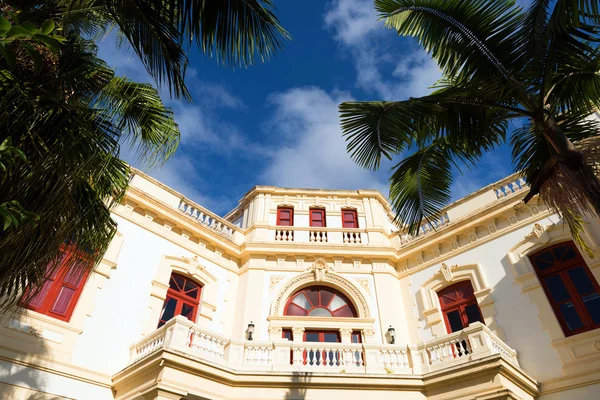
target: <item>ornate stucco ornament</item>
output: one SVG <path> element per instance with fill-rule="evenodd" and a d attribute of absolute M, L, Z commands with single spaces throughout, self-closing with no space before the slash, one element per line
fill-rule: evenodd
<path fill-rule="evenodd" d="M 325 277 L 325 273 L 329 271 L 331 271 L 331 269 L 327 263 L 324 259 L 317 259 L 311 266 L 307 268 L 307 271 L 312 272 L 313 272 L 315 280 L 318 281 L 323 281 Z"/>
<path fill-rule="evenodd" d="M 205 268 L 200 262 L 199 257 L 196 255 L 191 258 L 184 256 L 181 257 L 181 259 L 187 264 L 191 264 L 197 269 L 204 270 Z"/>
<path fill-rule="evenodd" d="M 440 268 L 440 270 L 435 274 L 441 274 L 441 275 L 446 282 L 451 282 L 453 279 L 453 270 L 457 268 L 458 266 L 459 265 L 455 265 L 449 266 L 443 262 Z"/>
<path fill-rule="evenodd" d="M 270 279 L 269 293 L 272 293 L 274 289 L 285 277 L 286 276 L 278 275 L 276 276 L 271 276 Z"/>
<path fill-rule="evenodd" d="M 549 239 L 548 235 L 546 231 L 547 228 L 538 223 L 535 223 L 531 232 L 525 236 L 525 239 L 535 241 L 541 243 L 546 243 Z"/>

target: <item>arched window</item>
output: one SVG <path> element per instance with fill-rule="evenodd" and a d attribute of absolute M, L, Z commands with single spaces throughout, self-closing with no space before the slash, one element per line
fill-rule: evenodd
<path fill-rule="evenodd" d="M 201 286 L 196 283 L 185 276 L 174 273 L 170 277 L 169 287 L 166 298 L 163 305 L 159 322 L 158 327 L 162 326 L 168 321 L 177 315 L 183 315 L 194 323 L 198 310 L 201 291 Z"/>
<path fill-rule="evenodd" d="M 471 281 L 467 280 L 456 283 L 439 291 L 438 295 L 441 307 L 448 333 L 459 331 L 469 326 L 469 324 L 478 321 L 484 323 L 477 301 L 474 295 L 474 290 Z"/>
<path fill-rule="evenodd" d="M 317 286 L 317 287 L 312 286 L 299 291 L 292 295 L 288 301 L 283 315 L 296 316 L 336 317 L 357 317 L 356 311 L 352 303 L 341 293 L 328 287 Z"/>
<path fill-rule="evenodd" d="M 530 259 L 543 288 L 551 304 L 555 314 L 566 336 L 570 336 L 579 333 L 600 328 L 600 287 L 573 242 L 569 241 L 557 244 L 533 254 Z"/>

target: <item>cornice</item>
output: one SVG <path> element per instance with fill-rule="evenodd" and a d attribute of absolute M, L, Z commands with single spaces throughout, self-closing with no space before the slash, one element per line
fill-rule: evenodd
<path fill-rule="evenodd" d="M 133 201 L 150 208 L 154 212 L 159 214 L 161 218 L 176 222 L 173 226 L 183 227 L 210 241 L 216 246 L 225 249 L 234 254 L 239 253 L 239 246 L 233 242 L 222 237 L 212 230 L 200 224 L 195 223 L 187 216 L 180 211 L 150 196 L 143 191 L 134 187 L 129 187 L 126 198 Z M 235 227 L 235 231 L 241 231 L 239 228 Z"/>
<path fill-rule="evenodd" d="M 131 187 L 127 195 L 124 206 L 118 206 L 112 211 L 117 215 L 193 252 L 208 258 L 228 270 L 240 273 L 243 265 L 248 259 L 258 255 L 282 254 L 287 256 L 318 257 L 361 257 L 365 259 L 379 259 L 395 265 L 400 277 L 408 275 L 478 246 L 527 225 L 538 221 L 553 214 L 537 198 L 533 199 L 528 206 L 524 205 L 519 210 L 515 210 L 522 196 L 527 193 L 527 188 L 500 199 L 490 206 L 482 207 L 470 214 L 451 222 L 434 232 L 430 232 L 407 243 L 401 243 L 400 232 L 387 233 L 379 227 L 359 230 L 364 233 L 383 233 L 382 240 L 391 244 L 349 244 L 285 242 L 268 241 L 235 243 L 189 218 L 180 211 L 150 196 L 138 188 Z M 138 218 L 132 215 L 138 215 L 129 204 L 134 204 L 145 211 L 148 219 L 159 218 L 165 221 L 165 226 L 145 221 L 143 215 Z M 215 246 L 215 251 L 208 250 L 205 246 L 190 239 L 191 235 Z M 494 225 L 499 218 L 514 219 L 508 226 L 500 228 Z M 235 233 L 244 237 L 260 227 L 256 226 L 243 230 L 236 228 Z M 459 246 L 456 237 L 469 234 L 474 239 Z M 269 187 L 260 187 L 256 190 L 265 190 L 275 193 L 284 189 Z M 477 237 L 476 229 L 490 230 L 485 237 Z M 515 217 L 520 210 L 524 211 L 525 217 L 519 220 Z M 442 254 L 440 248 L 451 246 L 452 250 Z M 422 255 L 426 253 L 433 253 L 433 258 L 426 259 Z M 172 231 L 170 227 L 177 227 L 181 234 Z M 338 228 L 321 228 L 334 232 Z M 297 230 L 310 228 L 292 227 L 290 229 Z"/>

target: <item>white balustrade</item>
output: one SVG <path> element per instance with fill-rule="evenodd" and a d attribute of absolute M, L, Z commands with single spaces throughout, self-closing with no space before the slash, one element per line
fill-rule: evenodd
<path fill-rule="evenodd" d="M 235 369 L 246 370 L 257 368 L 266 371 L 286 371 L 293 370 L 368 373 L 409 374 L 418 374 L 443 369 L 455 365 L 496 354 L 518 367 L 517 353 L 493 334 L 491 330 L 481 323 L 475 323 L 461 331 L 440 337 L 428 342 L 409 346 L 404 345 L 304 342 L 261 342 L 245 341 L 235 342 L 198 327 L 183 317 L 178 316 L 168 322 L 152 334 L 132 346 L 131 351 L 131 363 L 138 361 L 161 349 L 184 353 Z"/>
<path fill-rule="evenodd" d="M 271 365 L 273 361 L 273 352 L 274 348 L 272 344 L 254 344 L 248 343 L 245 348 L 245 355 L 244 360 L 246 364 L 251 365 Z"/>
<path fill-rule="evenodd" d="M 528 187 L 526 181 L 522 178 L 517 178 L 516 180 L 502 183 L 498 186 L 494 187 L 493 191 L 494 190 L 497 197 L 499 199 L 503 198 L 511 194 L 524 189 Z"/>
<path fill-rule="evenodd" d="M 294 231 L 290 229 L 287 229 L 277 228 L 275 232 L 275 240 L 278 241 L 293 241 L 294 239 Z"/>
<path fill-rule="evenodd" d="M 160 328 L 148 337 L 143 341 L 136 345 L 132 349 L 132 353 L 131 362 L 137 361 L 151 354 L 157 350 L 163 347 L 165 339 L 165 335 L 166 329 Z"/>
<path fill-rule="evenodd" d="M 426 346 L 426 350 L 429 358 L 430 365 L 435 365 L 447 362 L 461 357 L 465 357 L 472 352 L 467 337 L 461 337 L 449 339 Z"/>
<path fill-rule="evenodd" d="M 225 360 L 225 348 L 228 342 L 212 334 L 208 333 L 195 326 L 191 328 L 187 345 L 194 355 L 205 356 Z"/>
<path fill-rule="evenodd" d="M 349 244 L 358 244 L 362 243 L 361 233 L 360 232 L 350 231 L 346 231 L 344 232 L 343 233 L 343 242 Z"/>
<path fill-rule="evenodd" d="M 232 241 L 234 229 L 229 223 L 217 216 L 203 209 L 200 209 L 190 204 L 183 200 L 180 201 L 179 210 L 202 225 L 214 231 L 220 235 Z"/>
<path fill-rule="evenodd" d="M 379 352 L 381 361 L 384 367 L 389 370 L 400 369 L 406 369 L 410 367 L 409 358 L 409 353 L 407 347 L 401 348 L 382 348 Z"/>
<path fill-rule="evenodd" d="M 312 231 L 312 229 L 309 233 L 309 241 L 318 243 L 321 242 L 327 242 L 328 240 L 326 231 Z"/>

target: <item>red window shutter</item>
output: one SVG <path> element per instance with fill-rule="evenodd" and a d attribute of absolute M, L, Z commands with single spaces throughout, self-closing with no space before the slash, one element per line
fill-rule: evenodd
<path fill-rule="evenodd" d="M 313 227 L 326 227 L 325 210 L 319 209 L 313 209 L 311 210 L 310 211 L 310 226 Z"/>
<path fill-rule="evenodd" d="M 57 283 L 58 296 L 56 296 L 56 300 L 48 312 L 48 315 L 55 316 L 58 318 L 70 318 L 82 289 L 86 277 L 87 279 L 88 270 L 83 263 L 79 263 L 64 272 L 62 281 Z"/>
<path fill-rule="evenodd" d="M 286 207 L 282 207 L 277 209 L 277 225 L 280 226 L 293 226 L 293 208 Z"/>
<path fill-rule="evenodd" d="M 34 311 L 68 322 L 71 317 L 79 297 L 82 291 L 89 273 L 89 267 L 86 260 L 81 259 L 69 266 L 72 257 L 79 257 L 70 251 L 65 249 L 56 264 L 49 264 L 47 268 L 48 274 L 40 290 L 32 297 L 28 299 L 27 295 L 36 289 L 32 288 L 28 289 L 22 301 L 23 306 Z"/>
<path fill-rule="evenodd" d="M 343 227 L 346 228 L 358 228 L 358 224 L 357 215 L 355 210 L 343 210 L 342 213 L 342 217 Z"/>

